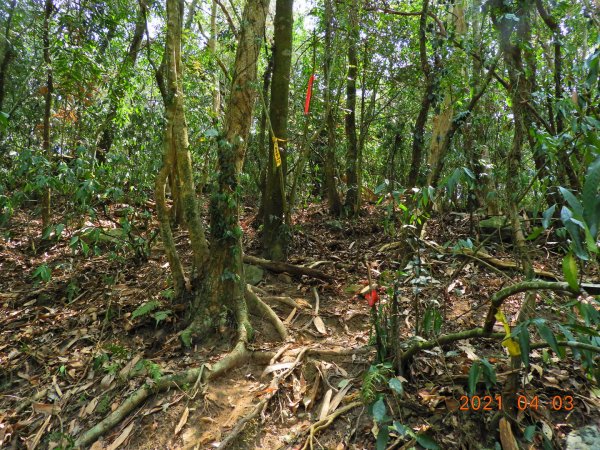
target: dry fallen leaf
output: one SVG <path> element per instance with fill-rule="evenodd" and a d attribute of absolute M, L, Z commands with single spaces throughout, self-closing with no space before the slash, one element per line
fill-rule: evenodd
<path fill-rule="evenodd" d="M 111 445 L 107 447 L 107 450 L 114 450 L 118 449 L 120 445 L 124 443 L 129 436 L 135 424 L 135 422 L 131 422 L 123 431 Z"/>
<path fill-rule="evenodd" d="M 314 322 L 315 327 L 319 333 L 325 335 L 327 334 L 327 330 L 323 321 L 320 317 L 321 316 L 316 316 L 315 315 L 313 323 Z"/>
<path fill-rule="evenodd" d="M 174 434 L 176 437 L 186 423 L 189 415 L 189 409 L 190 408 L 186 407 L 175 429 Z"/>

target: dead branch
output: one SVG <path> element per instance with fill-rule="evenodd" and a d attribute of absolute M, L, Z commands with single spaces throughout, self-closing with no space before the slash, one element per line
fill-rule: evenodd
<path fill-rule="evenodd" d="M 307 267 L 294 265 L 287 263 L 268 260 L 244 254 L 243 260 L 245 263 L 260 266 L 274 272 L 280 273 L 285 272 L 299 276 L 305 275 L 311 277 L 324 280 L 330 280 L 332 279 L 331 275 L 326 274 L 319 270 Z"/>

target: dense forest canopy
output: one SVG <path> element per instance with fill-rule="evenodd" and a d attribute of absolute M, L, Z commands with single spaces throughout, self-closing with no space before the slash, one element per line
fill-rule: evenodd
<path fill-rule="evenodd" d="M 600 287 L 598 259 L 600 234 L 600 4 L 595 0 L 136 0 L 5 0 L 0 6 L 0 356 L 2 362 L 0 408 L 0 447 L 96 448 L 128 442 L 134 448 L 203 448 L 209 444 L 245 448 L 411 448 L 575 448 L 586 432 L 600 443 L 600 432 L 585 411 L 599 414 Z M 175 388 L 187 397 L 161 425 L 168 436 L 154 443 L 131 428 L 147 419 L 127 419 L 147 398 Z M 212 388 L 249 401 L 228 424 L 214 407 L 203 427 L 184 430 L 196 395 L 211 402 Z M 268 414 L 274 424 L 278 414 L 303 422 L 267 431 Z M 246 395 L 214 387 L 224 375 Z M 494 404 L 492 414 L 476 416 L 478 398 Z M 247 377 L 232 375 L 238 367 L 250 367 Z M 326 358 L 348 358 L 333 366 Z"/>

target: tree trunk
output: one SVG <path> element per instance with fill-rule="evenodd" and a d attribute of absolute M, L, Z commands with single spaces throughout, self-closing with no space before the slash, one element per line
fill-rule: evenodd
<path fill-rule="evenodd" d="M 514 130 L 513 139 L 507 162 L 507 173 L 510 178 L 521 172 L 522 149 L 527 133 L 527 113 L 525 103 L 529 100 L 531 92 L 531 79 L 526 76 L 523 61 L 522 45 L 531 40 L 530 17 L 530 5 L 528 0 L 518 0 L 516 14 L 518 18 L 515 32 L 516 43 L 512 42 L 513 27 L 512 22 L 508 17 L 510 13 L 515 13 L 507 5 L 497 0 L 492 9 L 492 21 L 499 34 L 500 46 L 508 71 L 510 85 L 509 94 L 511 99 L 514 122 Z M 508 205 L 508 214 L 512 227 L 518 262 L 521 266 L 527 279 L 531 279 L 533 275 L 533 266 L 526 247 L 526 243 L 521 223 L 518 214 L 517 196 L 519 191 L 518 179 L 514 178 L 505 182 Z M 515 403 L 519 377 L 516 373 L 508 377 L 504 389 L 504 393 L 508 407 L 507 412 L 508 416 L 516 417 Z M 535 293 L 526 296 L 517 319 L 520 322 L 527 319 L 535 306 Z M 518 370 L 521 364 L 521 356 L 511 356 L 511 369 Z"/>
<path fill-rule="evenodd" d="M 51 64 L 50 49 L 50 40 L 49 36 L 50 28 L 50 20 L 54 9 L 53 0 L 45 0 L 45 12 L 43 26 L 43 58 L 46 69 L 46 85 L 44 97 L 43 137 L 42 146 L 43 151 L 50 165 L 52 161 L 52 154 L 50 138 L 50 121 L 52 105 L 53 85 L 53 76 Z M 46 186 L 43 193 L 41 213 L 42 223 L 42 232 L 50 225 L 51 215 L 51 190 L 49 186 Z"/>
<path fill-rule="evenodd" d="M 263 254 L 269 259 L 280 261 L 287 259 L 287 252 L 289 241 L 289 232 L 284 215 L 286 210 L 285 204 L 286 178 L 287 166 L 286 162 L 288 107 L 291 61 L 292 53 L 293 9 L 293 0 L 277 0 L 274 27 L 273 75 L 271 88 L 270 119 L 272 137 L 269 147 L 269 158 L 264 196 L 264 211 L 263 220 L 264 226 L 262 237 Z"/>
<path fill-rule="evenodd" d="M 346 166 L 347 190 L 345 202 L 345 209 L 347 213 L 352 216 L 357 214 L 360 207 L 359 164 L 359 152 L 356 125 L 356 84 L 358 60 L 357 59 L 357 47 L 359 36 L 357 14 L 357 3 L 354 1 L 350 3 L 351 7 L 348 12 L 349 16 L 348 49 L 348 65 L 346 89 L 346 105 L 345 128 L 347 142 L 346 161 Z"/>
<path fill-rule="evenodd" d="M 427 44 L 426 31 L 427 17 L 429 4 L 429 0 L 424 0 L 419 25 L 419 47 L 421 66 L 425 79 L 425 86 L 422 97 L 420 109 L 415 124 L 413 132 L 412 154 L 411 163 L 408 179 L 408 187 L 413 187 L 419 184 L 419 179 L 424 143 L 424 132 L 429 110 L 431 106 L 434 86 L 431 71 L 431 67 L 428 61 L 426 49 Z"/>
<path fill-rule="evenodd" d="M 255 86 L 257 78 L 257 63 L 264 36 L 265 21 L 269 6 L 269 0 L 248 0 L 244 9 L 232 80 L 232 85 L 225 112 L 223 132 L 219 138 L 217 183 L 210 202 L 211 244 L 210 257 L 195 294 L 190 310 L 191 324 L 182 335 L 183 342 L 188 344 L 192 334 L 204 337 L 215 332 L 215 328 L 221 328 L 227 323 L 226 318 L 233 316 L 238 325 L 238 330 L 246 330 L 239 335 L 242 345 L 252 336 L 244 294 L 245 281 L 242 262 L 242 232 L 239 221 L 239 177 L 244 161 L 247 141 L 252 119 L 252 112 L 256 95 Z"/>
<path fill-rule="evenodd" d="M 1 62 L 0 63 L 0 112 L 3 111 L 3 106 L 6 87 L 6 77 L 10 63 L 14 56 L 14 52 L 10 40 L 10 32 L 12 20 L 16 4 L 16 0 L 11 0 L 8 10 L 4 38 L 4 50 Z"/>
<path fill-rule="evenodd" d="M 258 151 L 257 164 L 260 169 L 258 187 L 261 194 L 259 206 L 255 221 L 257 227 L 259 223 L 263 223 L 265 198 L 264 193 L 266 189 L 266 181 L 268 165 L 268 148 L 266 139 L 268 134 L 267 123 L 268 106 L 270 101 L 269 96 L 273 65 L 273 55 L 271 52 L 267 65 L 263 74 L 262 98 L 263 102 L 261 110 L 261 116 L 258 135 Z"/>
<path fill-rule="evenodd" d="M 325 30 L 324 59 L 323 69 L 325 80 L 325 102 L 324 106 L 326 113 L 325 119 L 327 130 L 327 143 L 324 156 L 324 183 L 328 206 L 330 213 L 335 216 L 339 216 L 342 211 L 342 207 L 340 197 L 337 188 L 335 174 L 336 165 L 335 156 L 336 145 L 335 122 L 334 111 L 332 107 L 332 85 L 333 41 L 333 4 L 332 0 L 325 0 L 324 19 Z"/>
<path fill-rule="evenodd" d="M 112 122 L 116 117 L 119 104 L 125 95 L 125 80 L 133 76 L 133 72 L 141 46 L 142 41 L 146 28 L 146 22 L 147 6 L 144 0 L 140 0 L 139 3 L 134 33 L 128 51 L 121 64 L 118 73 L 110 87 L 108 95 L 109 101 L 108 112 L 101 126 L 101 132 L 97 143 L 96 156 L 97 160 L 102 163 L 106 161 L 106 157 L 112 146 L 115 134 Z"/>

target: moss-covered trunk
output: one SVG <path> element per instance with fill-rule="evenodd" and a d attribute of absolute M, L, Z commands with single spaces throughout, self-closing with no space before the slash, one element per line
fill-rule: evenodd
<path fill-rule="evenodd" d="M 265 21 L 269 5 L 269 0 L 248 0 L 244 9 L 241 32 L 236 55 L 230 95 L 227 101 L 223 130 L 219 137 L 218 148 L 218 171 L 210 201 L 211 244 L 210 255 L 195 292 L 190 311 L 191 324 L 182 336 L 184 340 L 192 334 L 202 337 L 231 323 L 230 319 L 234 320 L 247 331 L 239 336 L 243 341 L 251 335 L 244 295 L 245 284 L 242 261 L 242 232 L 239 221 L 239 206 L 240 202 L 239 177 L 244 160 L 256 94 L 255 85 L 257 78 L 257 63 L 264 32 Z"/>

